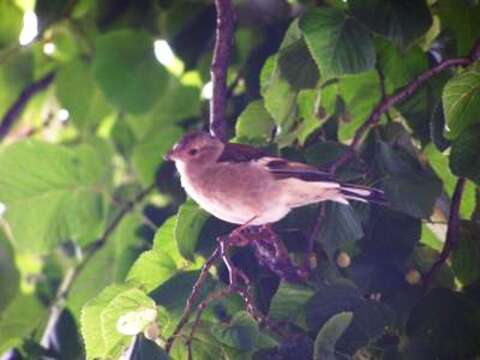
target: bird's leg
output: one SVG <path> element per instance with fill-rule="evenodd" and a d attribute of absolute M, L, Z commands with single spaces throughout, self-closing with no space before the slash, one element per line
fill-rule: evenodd
<path fill-rule="evenodd" d="M 239 226 L 232 231 L 229 236 L 235 244 L 236 245 L 240 247 L 246 246 L 250 243 L 251 239 L 243 234 L 243 231 L 247 228 L 251 226 L 250 224 L 257 218 L 257 216 L 253 216 L 253 217 L 243 224 Z"/>

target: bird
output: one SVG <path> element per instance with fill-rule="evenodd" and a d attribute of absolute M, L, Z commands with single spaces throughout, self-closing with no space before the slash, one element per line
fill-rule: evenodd
<path fill-rule="evenodd" d="M 269 156 L 260 149 L 249 145 L 236 143 L 226 143 L 206 132 L 196 131 L 185 134 L 164 156 L 165 160 L 173 161 L 180 176 L 181 185 L 189 196 L 204 210 L 223 221 L 244 226 L 261 226 L 276 223 L 297 207 L 328 201 L 349 205 L 351 200 L 384 204 L 385 200 L 381 190 L 368 187 L 344 183 L 336 180 L 330 173 L 322 171 L 310 165 L 285 159 L 281 157 Z"/>

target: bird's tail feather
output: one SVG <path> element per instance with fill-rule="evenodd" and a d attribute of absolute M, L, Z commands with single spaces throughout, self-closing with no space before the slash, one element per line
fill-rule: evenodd
<path fill-rule="evenodd" d="M 354 200 L 364 202 L 369 202 L 378 204 L 383 205 L 387 205 L 387 201 L 383 191 L 378 189 L 348 184 L 349 185 L 343 184 L 340 188 L 340 194 L 345 198 L 349 200 Z"/>

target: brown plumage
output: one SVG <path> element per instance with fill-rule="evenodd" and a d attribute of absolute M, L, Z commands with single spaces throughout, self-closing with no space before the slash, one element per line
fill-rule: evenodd
<path fill-rule="evenodd" d="M 278 157 L 267 156 L 259 149 L 244 144 L 225 144 L 205 132 L 196 132 L 185 135 L 165 157 L 169 160 L 174 161 L 180 174 L 182 185 L 186 191 L 200 206 L 213 215 L 228 222 L 239 224 L 261 225 L 278 221 L 290 212 L 292 208 L 328 200 L 348 204 L 350 200 L 383 202 L 382 191 L 365 187 L 339 183 L 328 173 L 319 170 L 314 167 L 298 162 L 294 162 Z"/>

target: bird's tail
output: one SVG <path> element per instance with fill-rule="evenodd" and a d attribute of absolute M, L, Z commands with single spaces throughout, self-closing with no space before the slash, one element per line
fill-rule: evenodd
<path fill-rule="evenodd" d="M 348 200 L 354 200 L 364 202 L 374 203 L 382 205 L 387 205 L 387 201 L 383 191 L 378 189 L 367 187 L 355 185 L 347 184 L 342 184 L 340 188 L 340 196 L 344 198 L 348 203 Z"/>

